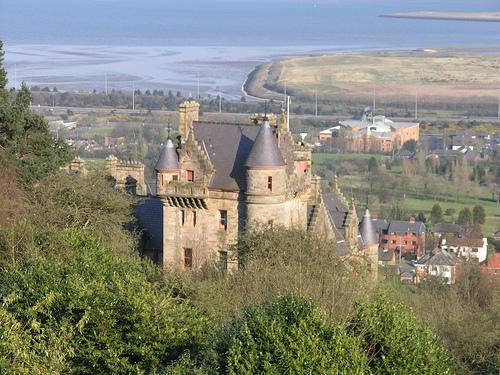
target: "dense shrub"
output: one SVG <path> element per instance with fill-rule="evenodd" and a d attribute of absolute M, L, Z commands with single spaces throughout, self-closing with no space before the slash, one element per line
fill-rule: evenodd
<path fill-rule="evenodd" d="M 371 371 L 376 374 L 393 374 L 420 375 L 424 374 L 435 375 L 452 373 L 447 353 L 437 336 L 425 325 L 418 321 L 412 311 L 402 304 L 394 303 L 383 294 L 378 296 L 370 303 L 362 303 L 350 327 L 351 332 L 362 336 L 364 349 L 369 356 Z"/>
<path fill-rule="evenodd" d="M 70 230 L 61 234 L 60 243 L 64 248 L 60 254 L 37 254 L 5 267 L 0 274 L 0 372 L 23 373 L 62 372 L 70 371 L 82 374 L 148 372 L 156 371 L 169 365 L 186 351 L 193 350 L 203 343 L 210 326 L 208 320 L 187 301 L 175 296 L 158 270 L 149 262 L 133 257 L 126 257 L 102 246 L 99 241 L 80 231 Z"/>
<path fill-rule="evenodd" d="M 336 374 L 342 373 L 363 374 L 368 370 L 366 357 L 362 351 L 359 340 L 351 336 L 339 326 L 325 323 L 320 312 L 311 301 L 291 296 L 277 298 L 271 303 L 247 309 L 242 319 L 237 321 L 224 330 L 216 340 L 211 360 L 205 367 L 208 373 L 249 374 Z"/>

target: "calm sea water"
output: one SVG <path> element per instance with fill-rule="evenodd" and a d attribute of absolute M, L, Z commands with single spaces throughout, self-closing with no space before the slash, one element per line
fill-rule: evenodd
<path fill-rule="evenodd" d="M 0 37 L 5 43 L 7 68 L 11 85 L 24 80 L 32 84 L 55 85 L 62 89 L 79 90 L 103 89 L 104 75 L 108 77 L 108 88 L 131 89 L 132 86 L 191 91 L 197 90 L 199 80 L 201 93 L 214 93 L 220 90 L 228 94 L 238 95 L 242 81 L 254 64 L 284 55 L 311 54 L 328 52 L 420 48 L 424 47 L 455 46 L 500 45 L 500 23 L 459 22 L 378 18 L 381 13 L 405 11 L 500 11 L 500 0 L 381 0 L 266 0 L 198 0 L 184 1 L 152 0 L 0 0 Z"/>

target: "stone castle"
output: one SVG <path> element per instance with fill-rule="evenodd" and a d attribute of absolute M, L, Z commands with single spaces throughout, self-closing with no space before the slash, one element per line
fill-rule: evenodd
<path fill-rule="evenodd" d="M 199 268 L 206 262 L 216 261 L 228 270 L 237 269 L 237 259 L 231 250 L 240 233 L 254 225 L 294 227 L 312 231 L 325 238 L 336 239 L 338 255 L 365 255 L 374 276 L 377 271 L 378 241 L 368 210 L 360 224 L 353 202 L 347 202 L 334 180 L 332 193 L 323 192 L 319 178 L 312 173 L 311 147 L 303 142 L 294 142 L 284 110 L 272 125 L 265 116 L 260 122 L 257 116 L 255 123 L 237 124 L 199 121 L 199 104 L 190 100 L 179 107 L 179 136 L 177 142 L 167 138 L 155 167 L 156 175 L 156 196 L 162 201 L 162 262 L 164 267 L 172 267 L 184 269 Z"/>

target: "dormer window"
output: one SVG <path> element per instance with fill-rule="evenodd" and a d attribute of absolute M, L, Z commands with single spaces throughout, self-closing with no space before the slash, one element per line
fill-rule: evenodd
<path fill-rule="evenodd" d="M 194 171 L 192 170 L 188 170 L 187 173 L 187 181 L 189 182 L 193 182 L 194 180 Z"/>
<path fill-rule="evenodd" d="M 267 183 L 267 188 L 271 193 L 273 188 L 273 183 L 272 176 L 268 176 Z"/>

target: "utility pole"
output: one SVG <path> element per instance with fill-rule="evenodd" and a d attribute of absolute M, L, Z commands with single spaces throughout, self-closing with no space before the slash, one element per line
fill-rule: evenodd
<path fill-rule="evenodd" d="M 317 89 L 315 92 L 315 117 L 318 117 L 318 106 L 317 93 Z"/>
<path fill-rule="evenodd" d="M 200 98 L 200 75 L 198 71 L 197 76 L 197 100 L 201 99 Z"/>
<path fill-rule="evenodd" d="M 497 119 L 500 120 L 500 94 L 498 97 L 498 104 L 497 115 Z"/>
<path fill-rule="evenodd" d="M 285 78 L 284 83 L 284 97 L 286 103 L 287 97 L 287 81 Z"/>
<path fill-rule="evenodd" d="M 287 97 L 287 125 L 289 131 L 290 129 L 290 97 Z"/>
<path fill-rule="evenodd" d="M 416 92 L 415 97 L 415 120 L 418 120 L 418 92 Z"/>
<path fill-rule="evenodd" d="M 223 112 L 222 111 L 222 99 L 220 87 L 219 88 L 219 113 Z"/>
<path fill-rule="evenodd" d="M 132 100 L 132 109 L 135 110 L 135 84 L 133 81 L 132 86 L 133 84 Z"/>

